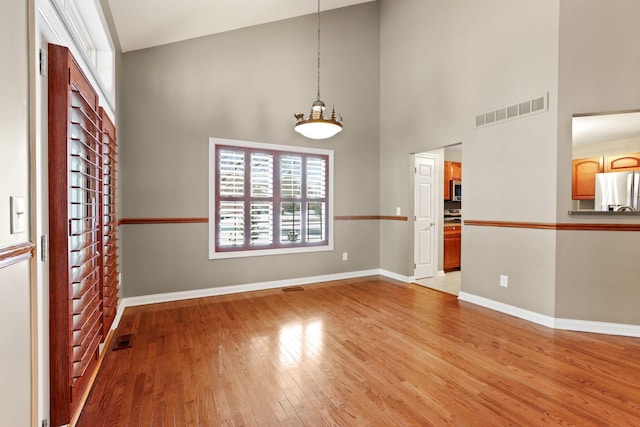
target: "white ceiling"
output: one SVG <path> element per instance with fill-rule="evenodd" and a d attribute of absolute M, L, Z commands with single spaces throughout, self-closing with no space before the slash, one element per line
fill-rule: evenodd
<path fill-rule="evenodd" d="M 590 144 L 599 142 L 614 141 L 640 137 L 640 112 L 633 112 L 631 113 L 610 114 L 573 117 L 573 145 L 579 145 Z"/>
<path fill-rule="evenodd" d="M 309 14 L 317 12 L 317 2 L 313 0 L 108 0 L 123 53 L 124 52 L 151 47 L 202 36 Z M 369 2 L 374 0 L 321 0 L 321 11 Z"/>

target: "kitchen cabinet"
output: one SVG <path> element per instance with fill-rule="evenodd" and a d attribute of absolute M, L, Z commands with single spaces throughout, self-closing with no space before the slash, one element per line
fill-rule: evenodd
<path fill-rule="evenodd" d="M 443 268 L 445 272 L 459 269 L 461 264 L 461 225 L 446 225 L 444 228 L 444 253 Z"/>
<path fill-rule="evenodd" d="M 451 200 L 451 181 L 462 181 L 462 164 L 459 162 L 444 161 L 444 166 L 444 200 Z"/>
<path fill-rule="evenodd" d="M 462 179 L 462 164 L 459 162 L 449 162 L 450 164 L 450 179 L 452 180 L 456 180 L 461 181 Z"/>
<path fill-rule="evenodd" d="M 618 172 L 627 171 L 640 170 L 640 153 L 630 153 L 626 154 L 611 156 L 605 156 L 605 172 Z"/>
<path fill-rule="evenodd" d="M 595 174 L 604 172 L 604 157 L 596 157 L 592 158 L 573 159 L 572 163 L 572 200 L 582 200 L 595 199 Z"/>
<path fill-rule="evenodd" d="M 598 157 L 574 159 L 572 162 L 572 200 L 595 200 L 595 174 L 606 172 L 616 172 L 640 170 L 640 153 L 628 153 L 619 155 L 610 155 Z"/>

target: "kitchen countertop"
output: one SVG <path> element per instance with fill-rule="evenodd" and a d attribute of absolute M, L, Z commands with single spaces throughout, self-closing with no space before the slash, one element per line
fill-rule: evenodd
<path fill-rule="evenodd" d="M 640 217 L 640 212 L 626 211 L 619 212 L 613 211 L 606 211 L 584 210 L 571 210 L 567 212 L 571 216 L 595 216 L 618 217 Z"/>

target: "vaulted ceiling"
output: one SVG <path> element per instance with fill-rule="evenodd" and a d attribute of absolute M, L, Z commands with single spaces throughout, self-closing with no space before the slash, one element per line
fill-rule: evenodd
<path fill-rule="evenodd" d="M 313 0 L 138 0 L 108 0 L 118 36 L 123 52 L 131 51 L 255 25 L 281 20 L 317 12 L 317 2 Z M 328 10 L 369 2 L 374 0 L 321 0 L 321 11 Z"/>

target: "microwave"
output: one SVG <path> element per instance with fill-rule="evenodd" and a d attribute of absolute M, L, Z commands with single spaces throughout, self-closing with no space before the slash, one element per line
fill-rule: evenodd
<path fill-rule="evenodd" d="M 462 185 L 461 181 L 457 180 L 452 180 L 451 183 L 451 200 L 454 201 L 461 201 L 462 189 Z"/>

